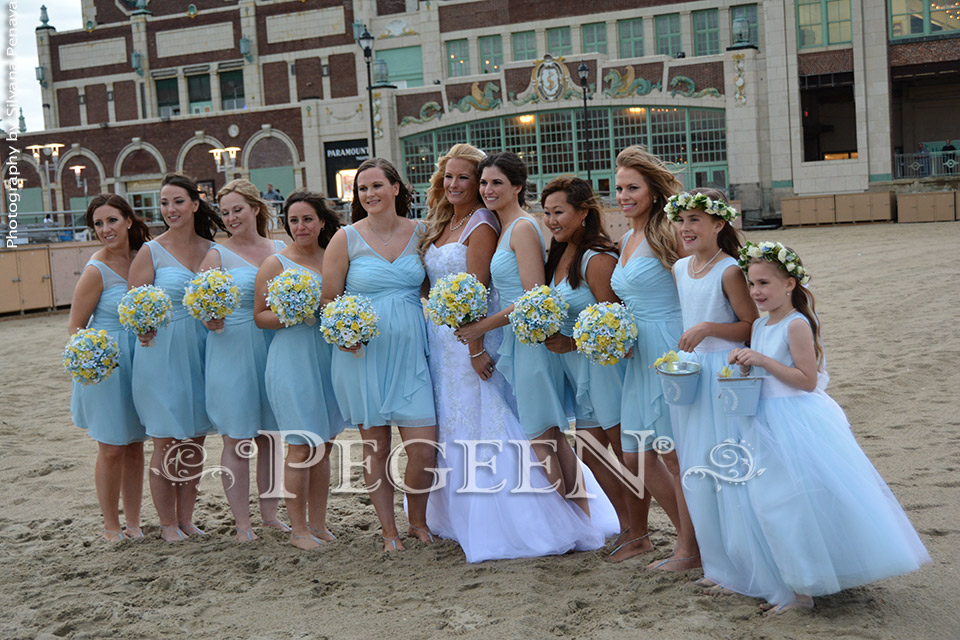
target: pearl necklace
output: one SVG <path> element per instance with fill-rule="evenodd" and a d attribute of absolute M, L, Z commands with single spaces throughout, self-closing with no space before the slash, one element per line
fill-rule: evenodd
<path fill-rule="evenodd" d="M 691 260 L 691 269 L 693 275 L 697 275 L 702 272 L 719 256 L 723 250 L 721 247 L 716 254 L 699 269 L 694 268 L 693 260 Z"/>
<path fill-rule="evenodd" d="M 479 205 L 475 204 L 472 210 L 458 223 L 456 225 L 452 224 L 453 218 L 451 221 L 450 232 L 455 231 L 459 229 L 473 214 L 477 210 Z"/>

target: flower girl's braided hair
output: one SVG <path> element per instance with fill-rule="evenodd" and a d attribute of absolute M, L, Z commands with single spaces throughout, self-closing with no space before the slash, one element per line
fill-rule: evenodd
<path fill-rule="evenodd" d="M 799 256 L 793 250 L 778 242 L 762 242 L 757 244 L 748 241 L 744 247 L 740 249 L 738 263 L 746 275 L 751 264 L 766 262 L 774 263 L 786 277 L 795 279 L 796 285 L 791 294 L 791 305 L 807 319 L 813 332 L 815 353 L 819 367 L 823 366 L 823 351 L 819 321 L 815 309 L 815 299 L 813 294 L 806 286 L 810 278 Z"/>

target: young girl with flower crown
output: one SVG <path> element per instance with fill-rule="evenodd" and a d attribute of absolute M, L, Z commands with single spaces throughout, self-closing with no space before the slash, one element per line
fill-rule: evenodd
<path fill-rule="evenodd" d="M 718 480 L 723 468 L 711 473 L 698 473 L 698 469 L 709 469 L 730 440 L 737 441 L 736 425 L 731 423 L 713 401 L 720 392 L 714 373 L 726 365 L 730 350 L 745 345 L 752 323 L 759 316 L 736 261 L 741 244 L 739 234 L 730 224 L 739 214 L 725 202 L 722 194 L 715 190 L 702 189 L 671 196 L 664 210 L 668 218 L 678 224 L 680 237 L 687 255 L 675 263 L 673 269 L 680 300 L 683 328 L 678 347 L 701 366 L 696 396 L 692 404 L 673 407 L 674 436 L 681 472 L 683 491 L 678 497 L 681 515 L 687 510 L 695 532 L 700 554 L 679 549 L 669 558 L 649 566 L 654 569 L 681 571 L 703 565 L 708 588 L 745 569 L 727 550 L 726 543 L 738 535 L 736 520 L 721 516 L 739 511 L 739 503 L 746 496 L 738 483 Z"/>
<path fill-rule="evenodd" d="M 759 309 L 770 314 L 753 322 L 751 348 L 732 349 L 727 362 L 739 365 L 741 375 L 762 376 L 761 397 L 756 417 L 742 425 L 741 436 L 751 446 L 755 468 L 764 470 L 743 484 L 749 497 L 749 510 L 733 516 L 756 527 L 750 534 L 731 541 L 736 557 L 754 559 L 749 572 L 734 576 L 722 585 L 740 593 L 767 599 L 773 612 L 814 605 L 811 598 L 914 570 L 930 558 L 903 511 L 853 437 L 842 409 L 818 387 L 824 359 L 813 295 L 806 286 L 809 277 L 796 253 L 779 243 L 765 242 L 758 244 L 748 243 L 740 252 L 739 265 L 748 276 L 750 292 Z"/>

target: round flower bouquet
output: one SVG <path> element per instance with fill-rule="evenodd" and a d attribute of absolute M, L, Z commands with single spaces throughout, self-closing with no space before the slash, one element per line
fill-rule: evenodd
<path fill-rule="evenodd" d="M 316 313 L 320 303 L 321 286 L 316 277 L 304 270 L 291 268 L 285 270 L 268 282 L 267 287 L 266 303 L 285 327 L 293 326 L 302 322 L 312 326 L 316 321 Z"/>
<path fill-rule="evenodd" d="M 118 307 L 119 319 L 123 327 L 139 336 L 152 331 L 156 331 L 170 323 L 173 318 L 172 309 L 172 301 L 162 288 L 152 285 L 145 285 L 129 290 L 122 298 Z M 153 346 L 155 340 L 151 339 L 147 346 Z"/>
<path fill-rule="evenodd" d="M 74 380 L 82 385 L 96 384 L 106 379 L 119 366 L 118 359 L 120 350 L 117 340 L 105 331 L 88 328 L 81 330 L 70 337 L 63 353 L 63 366 L 72 376 Z"/>
<path fill-rule="evenodd" d="M 233 313 L 240 304 L 240 292 L 235 283 L 232 275 L 220 269 L 213 269 L 203 272 L 186 284 L 183 302 L 184 307 L 188 309 L 193 317 L 203 321 L 224 318 Z M 224 329 L 218 329 L 216 333 L 221 333 Z"/>
<path fill-rule="evenodd" d="M 320 329 L 326 342 L 349 349 L 359 343 L 362 348 L 354 352 L 354 356 L 359 358 L 363 356 L 362 346 L 379 335 L 379 316 L 368 298 L 358 295 L 341 295 L 336 298 L 324 308 L 321 320 Z"/>
<path fill-rule="evenodd" d="M 427 305 L 427 312 L 431 320 L 436 324 L 456 328 L 483 318 L 487 312 L 487 288 L 472 274 L 462 272 L 440 278 L 430 290 Z"/>
<path fill-rule="evenodd" d="M 592 362 L 603 365 L 616 365 L 626 354 L 638 336 L 638 329 L 631 312 L 621 303 L 599 303 L 587 307 L 578 315 L 573 334 L 578 351 L 583 354 Z"/>
<path fill-rule="evenodd" d="M 536 344 L 544 342 L 547 338 L 559 331 L 566 314 L 569 305 L 560 293 L 546 285 L 540 285 L 526 292 L 514 302 L 514 311 L 509 314 L 508 318 L 519 341 L 524 344 Z"/>

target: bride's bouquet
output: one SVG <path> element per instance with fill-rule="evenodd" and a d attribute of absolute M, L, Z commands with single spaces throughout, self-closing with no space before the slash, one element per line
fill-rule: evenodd
<path fill-rule="evenodd" d="M 224 318 L 232 313 L 240 306 L 240 292 L 235 283 L 232 275 L 220 269 L 211 269 L 201 273 L 196 277 L 188 282 L 185 288 L 185 294 L 182 300 L 184 307 L 188 309 L 193 317 L 203 321 Z M 224 331 L 220 329 L 218 333 Z"/>
<path fill-rule="evenodd" d="M 430 290 L 427 305 L 427 312 L 431 320 L 436 324 L 457 328 L 483 318 L 487 312 L 487 288 L 472 274 L 462 272 L 445 276 L 439 279 Z"/>
<path fill-rule="evenodd" d="M 349 349 L 357 344 L 364 345 L 379 335 L 379 316 L 368 298 L 360 295 L 341 295 L 336 298 L 324 308 L 321 320 L 320 329 L 326 342 Z M 355 357 L 362 357 L 362 347 L 354 353 Z"/>
<path fill-rule="evenodd" d="M 573 334 L 578 351 L 584 355 L 592 362 L 603 365 L 614 365 L 626 355 L 638 335 L 638 329 L 631 312 L 621 303 L 598 303 L 587 307 L 578 315 Z"/>
<path fill-rule="evenodd" d="M 63 366 L 72 375 L 73 380 L 83 385 L 96 384 L 106 379 L 119 366 L 118 359 L 120 350 L 117 340 L 105 331 L 88 328 L 79 331 L 70 337 L 63 353 Z"/>
<path fill-rule="evenodd" d="M 284 326 L 289 327 L 302 322 L 312 326 L 316 321 L 316 313 L 320 303 L 321 291 L 320 283 L 312 274 L 304 270 L 292 268 L 288 268 L 269 281 L 267 287 L 266 303 Z"/>
<path fill-rule="evenodd" d="M 143 285 L 128 291 L 121 300 L 118 307 L 119 319 L 124 328 L 138 335 L 142 335 L 152 331 L 156 331 L 169 324 L 172 319 L 172 301 L 162 288 L 152 285 Z M 147 346 L 152 346 L 155 340 L 151 340 Z"/>
<path fill-rule="evenodd" d="M 540 285 L 526 292 L 514 302 L 514 311 L 509 314 L 508 318 L 519 341 L 524 344 L 536 344 L 544 342 L 547 338 L 559 331 L 566 314 L 569 305 L 560 293 L 546 285 Z"/>

